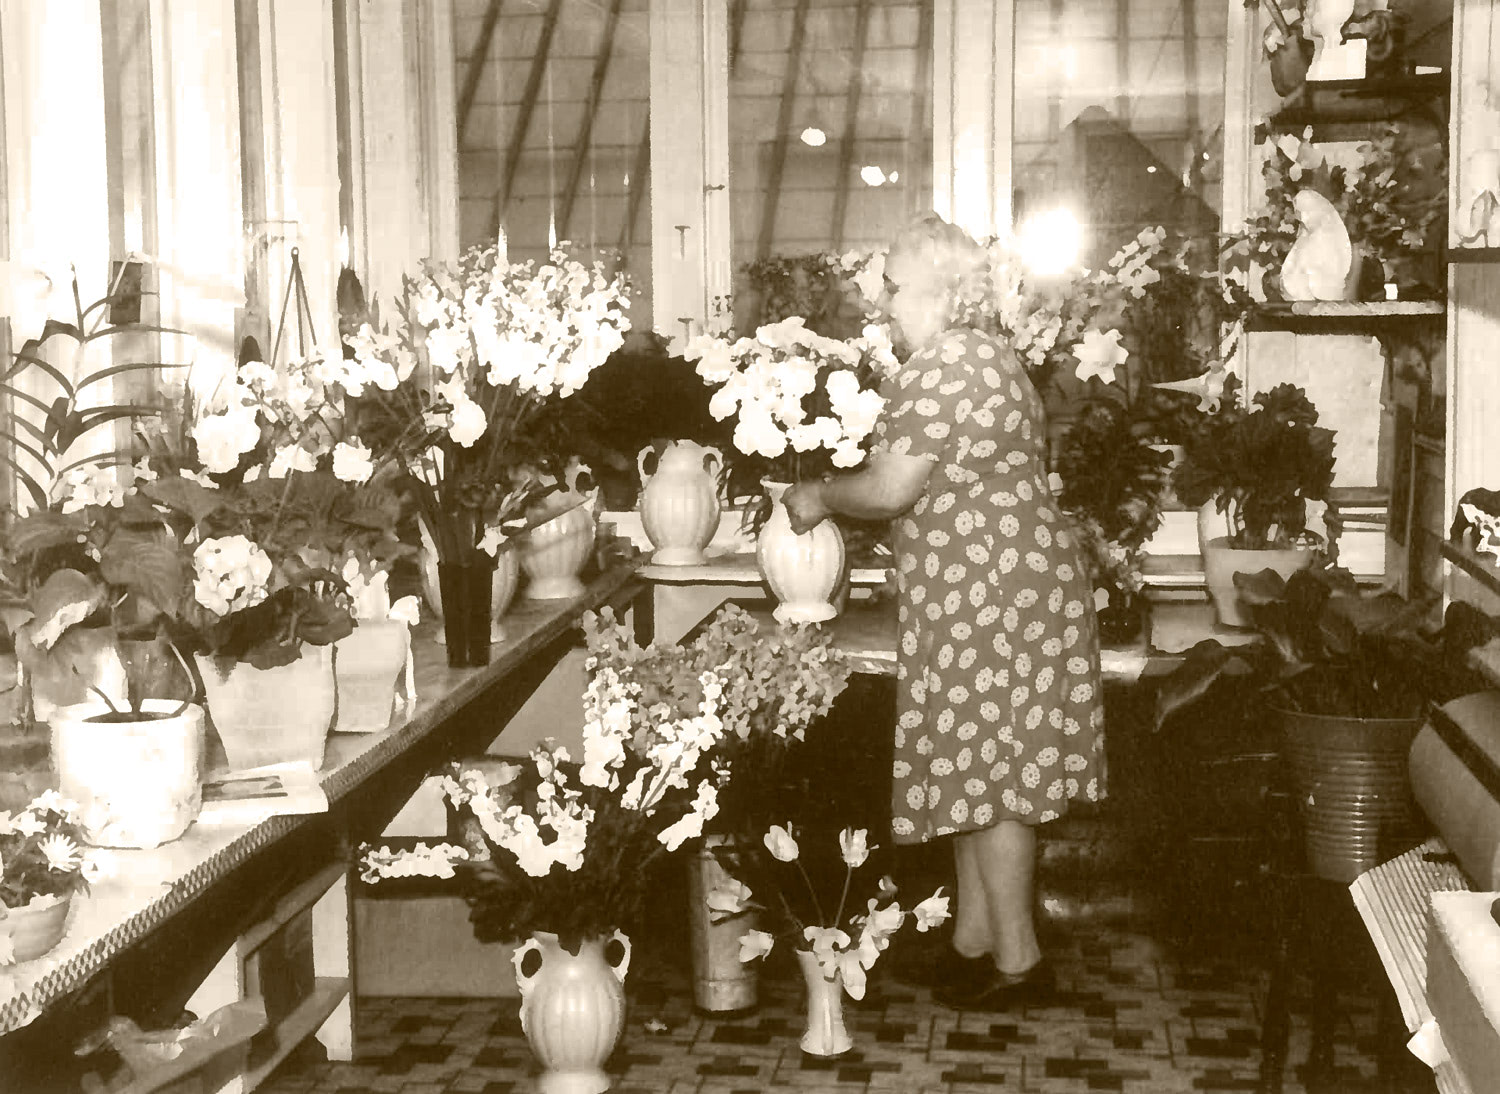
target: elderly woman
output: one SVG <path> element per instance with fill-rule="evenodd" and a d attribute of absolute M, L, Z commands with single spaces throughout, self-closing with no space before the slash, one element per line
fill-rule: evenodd
<path fill-rule="evenodd" d="M 930 215 L 904 230 L 887 252 L 883 307 L 910 356 L 890 385 L 877 443 L 863 469 L 848 476 L 797 486 L 785 498 L 794 529 L 807 530 L 831 515 L 893 520 L 900 603 L 892 830 L 898 844 L 953 836 L 958 896 L 950 951 L 934 970 L 937 1001 L 964 1009 L 1000 1010 L 1050 988 L 1052 972 L 1039 947 L 1033 913 L 1037 826 L 1064 815 L 1074 797 L 1097 801 L 1105 793 L 1098 641 L 1089 582 L 1069 525 L 1049 490 L 1043 405 L 1010 347 L 955 321 L 986 280 L 986 252 L 961 230 Z"/>

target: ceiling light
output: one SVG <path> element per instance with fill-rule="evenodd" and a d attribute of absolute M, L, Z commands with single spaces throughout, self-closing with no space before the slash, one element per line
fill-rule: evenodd
<path fill-rule="evenodd" d="M 815 125 L 810 125 L 803 129 L 800 135 L 800 140 L 805 144 L 811 147 L 821 147 L 827 142 L 827 134 L 823 129 Z"/>
<path fill-rule="evenodd" d="M 860 169 L 860 178 L 868 185 L 874 187 L 881 185 L 888 180 L 882 169 L 875 165 L 866 165 Z"/>
<path fill-rule="evenodd" d="M 1072 212 L 1066 209 L 1053 209 L 1027 218 L 1020 226 L 1016 235 L 1016 247 L 1026 268 L 1041 276 L 1059 275 L 1077 263 L 1083 247 L 1083 233 L 1081 225 Z"/>

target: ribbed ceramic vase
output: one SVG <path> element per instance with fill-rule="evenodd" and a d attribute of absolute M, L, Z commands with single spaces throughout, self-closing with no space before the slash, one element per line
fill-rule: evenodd
<path fill-rule="evenodd" d="M 825 520 L 807 533 L 793 533 L 782 498 L 790 484 L 766 482 L 764 486 L 772 499 L 773 509 L 757 540 L 757 560 L 762 574 L 779 602 L 774 614 L 776 621 L 786 623 L 824 622 L 837 617 L 838 610 L 833 601 L 843 575 L 845 560 L 845 549 L 842 535 L 833 519 Z"/>
<path fill-rule="evenodd" d="M 639 454 L 637 463 L 642 486 L 637 504 L 645 533 L 655 549 L 650 562 L 656 565 L 693 565 L 703 562 L 704 551 L 715 535 L 720 524 L 721 506 L 718 494 L 718 478 L 724 460 L 718 449 L 687 440 L 671 441 L 657 459 L 655 471 L 647 476 L 646 465 L 655 448 L 647 448 Z"/>
<path fill-rule="evenodd" d="M 576 956 L 563 949 L 556 935 L 538 931 L 516 949 L 513 958 L 521 998 L 520 1020 L 529 1045 L 543 1069 L 536 1088 L 543 1094 L 601 1094 L 610 1087 L 610 1078 L 603 1066 L 613 1051 L 623 1029 L 625 1002 L 623 985 L 632 952 L 628 938 L 618 930 L 608 937 L 597 937 L 583 941 Z M 618 947 L 619 957 L 612 965 L 608 955 Z"/>
<path fill-rule="evenodd" d="M 533 599 L 570 599 L 584 594 L 584 586 L 580 576 L 593 551 L 595 536 L 595 516 L 591 506 L 585 502 L 531 529 L 519 550 L 522 569 L 528 580 L 524 596 Z"/>
<path fill-rule="evenodd" d="M 296 661 L 264 670 L 243 662 L 236 662 L 222 675 L 213 658 L 195 654 L 205 691 L 209 718 L 224 747 L 230 768 L 240 770 L 278 763 L 307 762 L 315 769 L 321 768 L 335 710 L 336 696 L 332 645 L 305 645 Z"/>
<path fill-rule="evenodd" d="M 58 708 L 51 722 L 52 753 L 62 795 L 77 803 L 86 839 L 95 846 L 149 850 L 180 837 L 200 812 L 202 797 L 201 777 L 205 736 L 204 709 L 193 704 L 176 713 L 183 704 L 174 700 L 144 700 L 141 708 L 150 718 L 135 721 L 97 720 L 110 715 L 101 702 Z"/>
<path fill-rule="evenodd" d="M 797 956 L 807 988 L 807 1026 L 800 1043 L 803 1052 L 817 1056 L 838 1056 L 850 1050 L 853 1043 L 845 1024 L 843 1010 L 843 987 L 842 976 L 836 972 L 831 979 L 826 977 L 814 954 L 807 950 L 796 950 Z"/>

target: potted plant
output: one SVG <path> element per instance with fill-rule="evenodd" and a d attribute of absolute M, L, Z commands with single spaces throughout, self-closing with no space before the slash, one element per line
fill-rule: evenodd
<path fill-rule="evenodd" d="M 549 523 L 565 515 L 553 508 L 538 512 L 536 502 L 549 490 L 542 473 L 562 482 L 571 453 L 552 451 L 542 424 L 559 401 L 571 397 L 622 343 L 627 326 L 628 288 L 624 277 L 555 252 L 548 263 L 510 262 L 503 243 L 468 250 L 456 265 L 427 264 L 418 276 L 406 278 L 388 324 L 373 313 L 349 340 L 350 354 L 328 372 L 346 399 L 355 424 L 352 431 L 370 451 L 376 467 L 394 466 L 414 500 L 435 552 L 449 664 L 456 666 L 486 664 L 489 656 L 491 591 L 496 555 L 532 524 Z M 582 523 L 559 520 L 549 531 L 566 531 L 578 540 Z M 592 544 L 591 514 L 585 536 Z"/>
<path fill-rule="evenodd" d="M 711 766 L 712 750 L 725 732 L 720 716 L 723 684 L 718 671 L 703 672 L 680 702 L 655 701 L 603 666 L 591 675 L 586 695 L 582 756 L 577 760 L 553 741 L 535 748 L 524 763 L 491 763 L 488 771 L 457 764 L 443 779 L 444 792 L 463 828 L 462 844 L 393 852 L 385 848 L 361 848 L 362 875 L 367 882 L 416 873 L 463 877 L 477 937 L 484 941 L 521 941 L 514 958 L 521 995 L 521 1024 L 544 1070 L 543 1088 L 601 1092 L 610 1084 L 602 1067 L 622 1031 L 623 983 L 631 959 L 627 930 L 636 929 L 652 888 L 654 863 L 698 835 L 715 812 L 722 775 Z"/>
<path fill-rule="evenodd" d="M 661 704 L 676 710 L 691 701 L 704 674 L 714 672 L 723 683 L 719 701 L 724 732 L 713 747 L 711 760 L 729 780 L 719 788 L 717 814 L 707 823 L 705 836 L 689 861 L 690 924 L 695 1003 L 700 1010 L 717 1013 L 744 1011 L 758 1003 L 758 970 L 739 961 L 739 937 L 747 927 L 744 921 L 714 923 L 704 897 L 722 884 L 726 876 L 715 854 L 717 847 L 758 840 L 777 811 L 777 799 L 786 789 L 789 761 L 808 732 L 828 711 L 847 683 L 850 669 L 825 628 L 763 624 L 738 606 L 726 605 L 682 644 L 638 646 L 631 632 L 606 609 L 585 623 L 590 672 L 614 676 L 642 693 L 637 711 L 647 714 Z"/>
<path fill-rule="evenodd" d="M 1441 287 L 1422 284 L 1412 266 L 1418 256 L 1444 235 L 1447 195 L 1442 168 L 1423 163 L 1423 155 L 1442 157 L 1442 148 L 1421 151 L 1404 147 L 1398 128 L 1386 124 L 1372 140 L 1358 144 L 1355 163 L 1331 162 L 1312 140 L 1312 131 L 1268 137 L 1261 147 L 1265 209 L 1247 220 L 1242 230 L 1225 238 L 1225 251 L 1232 263 L 1251 262 L 1267 270 L 1281 271 L 1303 227 L 1297 195 L 1310 190 L 1330 204 L 1344 225 L 1353 253 L 1344 299 L 1363 300 L 1361 285 L 1394 282 L 1402 294 L 1439 291 Z M 1377 268 L 1374 274 L 1361 270 L 1364 262 Z"/>
<path fill-rule="evenodd" d="M 854 1046 L 843 1019 L 842 996 L 846 991 L 855 1000 L 864 998 L 868 972 L 908 917 L 922 933 L 949 918 L 949 900 L 940 889 L 907 911 L 896 900 L 896 888 L 889 877 L 882 878 L 873 895 L 863 902 L 850 900 L 854 872 L 866 863 L 872 848 L 866 830 L 847 828 L 838 833 L 840 877 L 830 861 L 804 866 L 795 828 L 788 824 L 770 826 L 756 843 L 738 843 L 717 849 L 729 879 L 705 898 L 710 909 L 730 921 L 755 908 L 778 920 L 777 932 L 749 929 L 740 936 L 740 960 L 749 962 L 770 953 L 779 934 L 792 940 L 805 982 L 808 1002 L 807 1026 L 800 1043 L 803 1052 L 815 1056 L 839 1056 Z M 820 887 L 812 877 L 834 878 L 835 885 Z"/>
<path fill-rule="evenodd" d="M 1321 540 L 1306 527 L 1308 501 L 1326 501 L 1332 482 L 1334 462 L 1334 431 L 1317 426 L 1317 410 L 1300 387 L 1283 384 L 1253 397 L 1251 410 L 1229 401 L 1215 414 L 1209 415 L 1186 447 L 1184 458 L 1173 478 L 1174 488 L 1185 505 L 1205 507 L 1210 504 L 1227 519 L 1229 536 L 1212 538 L 1201 544 L 1205 577 L 1220 624 L 1244 628 L 1252 623 L 1241 605 L 1232 577 L 1236 572 L 1257 572 L 1268 567 L 1286 576 L 1312 563 L 1312 550 Z"/>
<path fill-rule="evenodd" d="M 1467 634 L 1462 612 L 1450 611 L 1441 628 L 1432 628 L 1433 603 L 1407 601 L 1390 591 L 1363 596 L 1349 572 L 1330 566 L 1299 570 L 1287 578 L 1270 569 L 1233 576 L 1258 632 L 1255 642 L 1231 648 L 1209 639 L 1192 648 L 1178 667 L 1161 681 L 1156 692 L 1156 726 L 1178 709 L 1204 696 L 1222 676 L 1251 674 L 1280 728 L 1282 751 L 1303 819 L 1310 868 L 1321 877 L 1347 882 L 1402 848 L 1392 845 L 1412 834 L 1417 820 L 1407 777 L 1407 753 L 1428 707 L 1486 687 L 1484 679 L 1463 662 L 1468 647 L 1484 637 Z"/>
<path fill-rule="evenodd" d="M 845 340 L 822 336 L 810 330 L 799 316 L 760 326 L 752 336 L 702 335 L 690 340 L 683 352 L 705 382 L 716 389 L 709 410 L 717 420 L 736 418 L 733 441 L 737 474 L 752 466 L 758 470 L 770 510 L 757 537 L 757 561 L 778 601 L 777 620 L 812 623 L 836 616 L 835 595 L 845 575 L 846 547 L 836 522 L 826 521 L 804 534 L 793 533 L 780 497 L 791 484 L 860 465 L 884 404 L 877 385 L 897 366 L 887 330 L 868 323 L 859 337 Z"/>
<path fill-rule="evenodd" d="M 0 811 L 0 967 L 32 960 L 52 949 L 63 938 L 73 895 L 88 891 L 85 861 L 79 845 L 82 835 L 74 804 L 53 790 L 45 792 L 16 814 Z"/>

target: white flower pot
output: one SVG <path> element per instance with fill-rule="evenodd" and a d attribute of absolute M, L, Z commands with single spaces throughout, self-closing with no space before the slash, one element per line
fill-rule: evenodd
<path fill-rule="evenodd" d="M 531 599 L 570 599 L 584 594 L 584 586 L 579 576 L 593 551 L 595 536 L 595 516 L 591 504 L 585 503 L 568 510 L 530 530 L 519 549 L 521 566 L 528 580 L 525 595 Z"/>
<path fill-rule="evenodd" d="M 60 942 L 66 931 L 68 915 L 71 908 L 71 895 L 53 902 L 49 901 L 40 905 L 32 904 L 18 908 L 10 908 L 0 905 L 0 934 L 8 934 L 12 947 L 14 961 L 18 963 L 32 960 L 45 954 Z"/>
<path fill-rule="evenodd" d="M 279 763 L 308 762 L 315 769 L 322 767 L 328 734 L 335 710 L 336 695 L 332 645 L 314 646 L 304 645 L 301 657 L 286 665 L 263 670 L 242 662 L 233 663 L 228 673 L 222 676 L 212 658 L 195 655 L 203 682 L 210 721 L 224 746 L 230 768 L 237 770 Z"/>
<path fill-rule="evenodd" d="M 388 727 L 396 700 L 397 687 L 407 664 L 410 645 L 410 628 L 405 622 L 394 620 L 360 622 L 352 633 L 334 643 L 337 710 L 333 727 L 336 731 L 362 733 L 383 731 Z"/>
<path fill-rule="evenodd" d="M 642 486 L 637 505 L 646 535 L 656 549 L 650 561 L 657 565 L 694 565 L 703 562 L 704 549 L 714 537 L 720 524 L 721 506 L 718 494 L 718 476 L 722 466 L 722 455 L 716 448 L 701 446 L 689 440 L 672 441 L 658 459 L 655 473 L 647 477 L 645 463 L 653 448 L 644 449 L 637 458 Z"/>
<path fill-rule="evenodd" d="M 1229 547 L 1227 538 L 1215 538 L 1204 544 L 1203 559 L 1205 580 L 1218 620 L 1222 625 L 1241 628 L 1253 627 L 1253 620 L 1241 602 L 1233 581 L 1234 573 L 1256 573 L 1269 567 L 1286 579 L 1310 565 L 1313 559 L 1313 551 L 1304 548 L 1270 549 L 1240 549 Z"/>
<path fill-rule="evenodd" d="M 504 641 L 504 630 L 501 620 L 513 601 L 519 583 L 520 571 L 519 553 L 515 544 L 507 544 L 497 552 L 495 568 L 491 591 L 491 642 Z M 421 547 L 418 558 L 421 577 L 423 599 L 438 625 L 433 636 L 440 646 L 446 643 L 438 567 L 439 560 L 436 547 L 424 521 L 419 521 Z"/>
<path fill-rule="evenodd" d="M 799 535 L 793 532 L 782 498 L 789 484 L 765 483 L 773 502 L 773 509 L 757 540 L 757 560 L 762 574 L 780 603 L 773 614 L 778 622 L 791 623 L 823 622 L 835 618 L 838 612 L 833 600 L 844 572 L 845 550 L 841 533 L 833 520 L 826 520 L 810 531 Z"/>
<path fill-rule="evenodd" d="M 604 1065 L 615 1048 L 623 1027 L 625 999 L 623 984 L 630 961 L 631 947 L 625 935 L 617 930 L 609 938 L 597 937 L 583 941 L 576 956 L 561 948 L 556 934 L 538 932 L 517 948 L 513 956 L 521 998 L 520 1020 L 529 1045 L 543 1069 L 536 1088 L 544 1094 L 601 1094 L 611 1086 Z M 606 957 L 606 944 L 618 941 L 624 954 L 613 966 Z"/>
<path fill-rule="evenodd" d="M 52 748 L 61 795 L 78 803 L 86 838 L 92 845 L 119 848 L 150 849 L 179 838 L 198 815 L 202 799 L 201 777 L 205 730 L 203 707 L 192 705 L 171 717 L 181 704 L 177 700 L 144 700 L 143 711 L 160 717 L 142 721 L 90 721 L 109 710 L 100 702 L 56 709 L 51 724 Z"/>

